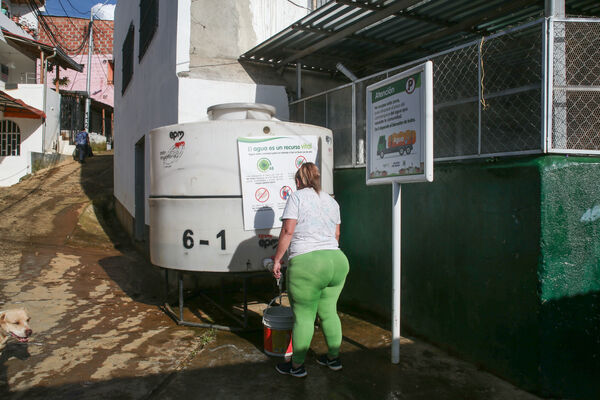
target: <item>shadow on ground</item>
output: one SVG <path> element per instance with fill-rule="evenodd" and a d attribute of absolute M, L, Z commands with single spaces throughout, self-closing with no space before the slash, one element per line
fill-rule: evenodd
<path fill-rule="evenodd" d="M 308 377 L 303 379 L 278 374 L 274 369 L 277 360 L 245 361 L 236 344 L 217 343 L 202 350 L 211 363 L 203 364 L 197 362 L 188 369 L 175 373 L 150 375 L 142 377 L 125 377 L 97 382 L 80 382 L 58 386 L 47 386 L 14 393 L 15 397 L 33 399 L 60 399 L 133 398 L 157 399 L 207 398 L 230 399 L 270 399 L 274 397 L 281 399 L 429 399 L 443 400 L 466 399 L 498 399 L 502 398 L 521 399 L 532 398 L 524 393 L 515 393 L 510 389 L 470 376 L 467 369 L 456 368 L 450 380 L 447 370 L 437 374 L 434 369 L 454 369 L 453 365 L 426 363 L 414 366 L 408 357 L 398 365 L 390 365 L 389 360 L 389 348 L 353 351 L 344 354 L 344 370 L 335 372 L 316 364 L 313 356 L 309 355 L 307 362 Z M 147 393 L 145 397 L 138 394 Z"/>
<path fill-rule="evenodd" d="M 16 358 L 20 360 L 27 360 L 30 356 L 28 349 L 28 344 L 24 344 L 13 342 L 8 342 L 5 347 L 0 354 L 0 393 L 8 390 L 7 370 L 5 366 L 6 361 L 10 358 Z"/>

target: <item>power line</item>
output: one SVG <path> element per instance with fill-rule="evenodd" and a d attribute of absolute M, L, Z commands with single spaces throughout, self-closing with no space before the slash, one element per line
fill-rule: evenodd
<path fill-rule="evenodd" d="M 76 26 L 71 19 L 63 5 L 63 4 L 61 0 L 58 0 L 58 2 L 60 6 L 63 10 L 65 13 L 65 15 L 68 20 L 71 24 L 72 25 L 77 29 L 79 29 L 80 28 Z"/>
<path fill-rule="evenodd" d="M 72 91 L 74 86 L 77 79 L 77 76 L 81 73 L 78 71 L 76 71 L 74 76 L 73 77 L 73 81 L 70 86 L 69 91 Z M 80 56 L 79 64 L 82 64 L 84 55 L 82 54 L 80 54 L 81 58 Z"/>
<path fill-rule="evenodd" d="M 87 30 L 88 32 L 83 34 L 82 41 L 76 48 L 71 48 L 66 46 L 67 38 L 64 37 L 60 29 L 55 25 L 53 20 L 44 16 L 43 15 L 43 19 L 46 27 L 48 27 L 48 23 L 54 27 L 55 31 L 50 28 L 49 32 L 57 41 L 59 46 L 66 49 L 72 53 L 78 53 L 81 49 L 85 47 L 86 43 L 89 33 L 89 26 Z M 77 29 L 80 29 L 70 20 L 72 19 L 68 18 L 71 24 Z M 58 35 L 61 38 L 57 38 Z"/>
<path fill-rule="evenodd" d="M 34 14 L 36 16 L 42 27 L 46 32 L 48 36 L 53 45 L 58 48 L 63 52 L 78 53 L 85 47 L 86 41 L 90 32 L 89 27 L 86 35 L 85 33 L 81 44 L 75 48 L 71 48 L 66 45 L 66 41 L 52 20 L 48 19 L 40 12 L 39 8 L 34 0 L 28 0 L 27 3 L 29 7 Z M 49 24 L 53 25 L 56 30 L 56 36 L 52 29 Z M 60 38 L 56 37 L 60 35 Z"/>
<path fill-rule="evenodd" d="M 105 77 L 107 82 L 108 82 L 108 77 L 106 73 L 102 67 L 100 68 L 103 73 Z M 100 65 L 101 63 L 102 65 L 102 60 L 100 59 L 99 54 L 95 54 L 97 59 Z"/>
<path fill-rule="evenodd" d="M 87 12 L 83 11 L 81 11 L 74 6 L 71 2 L 72 1 L 68 0 L 67 1 L 71 7 L 71 8 L 77 12 L 82 15 L 87 15 Z M 66 14 L 66 11 L 65 12 Z"/>

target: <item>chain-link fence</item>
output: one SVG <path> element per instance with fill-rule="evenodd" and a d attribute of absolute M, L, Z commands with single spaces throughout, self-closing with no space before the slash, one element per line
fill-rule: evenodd
<path fill-rule="evenodd" d="M 428 60 L 434 63 L 434 156 L 437 161 L 445 160 L 534 153 L 542 151 L 543 107 L 542 94 L 544 71 L 543 55 L 544 19 L 445 51 L 354 82 L 330 91 L 291 103 L 291 120 L 321 125 L 332 129 L 334 136 L 336 167 L 364 166 L 365 158 L 366 115 L 365 102 L 367 86 Z"/>
<path fill-rule="evenodd" d="M 594 154 L 600 154 L 600 19 L 565 19 L 554 21 L 550 26 L 551 61 L 552 89 L 552 100 L 549 113 L 552 117 L 548 122 L 550 129 L 549 151 L 560 152 Z"/>
<path fill-rule="evenodd" d="M 333 129 L 336 167 L 363 166 L 365 161 L 365 134 L 366 124 L 365 95 L 367 86 L 428 60 L 434 62 L 434 156 L 436 161 L 483 157 L 531 154 L 549 151 L 594 154 L 600 151 L 600 19 L 570 19 L 550 21 L 542 19 L 427 57 L 290 104 L 291 120 L 321 125 Z M 553 76 L 552 84 L 547 83 L 546 76 Z M 546 55 L 554 61 L 545 63 Z"/>

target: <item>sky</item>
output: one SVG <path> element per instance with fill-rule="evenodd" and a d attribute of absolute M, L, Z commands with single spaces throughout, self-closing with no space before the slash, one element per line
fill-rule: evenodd
<path fill-rule="evenodd" d="M 71 17 L 84 18 L 89 19 L 91 6 L 103 4 L 105 0 L 46 0 L 46 11 L 48 15 L 57 15 L 62 16 L 67 15 Z M 118 0 L 108 0 L 106 6 L 102 7 L 95 17 L 101 19 L 111 19 L 114 14 L 114 6 Z"/>

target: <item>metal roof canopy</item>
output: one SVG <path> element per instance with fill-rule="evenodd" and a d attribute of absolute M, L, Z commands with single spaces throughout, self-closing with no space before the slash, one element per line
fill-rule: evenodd
<path fill-rule="evenodd" d="M 8 44 L 20 51 L 28 57 L 34 60 L 40 57 L 40 52 L 43 52 L 46 57 L 52 55 L 56 50 L 56 56 L 52 59 L 51 63 L 66 69 L 71 69 L 79 72 L 83 72 L 83 65 L 76 62 L 68 56 L 60 49 L 38 41 L 12 33 L 6 30 L 2 30 L 5 39 Z"/>
<path fill-rule="evenodd" d="M 334 0 L 317 9 L 279 33 L 240 56 L 240 61 L 268 65 L 281 69 L 301 64 L 304 69 L 332 73 L 336 72 L 336 64 L 340 62 L 357 74 L 364 76 L 485 36 L 512 26 L 544 16 L 545 4 L 543 0 Z M 566 13 L 570 15 L 600 16 L 600 3 L 596 0 L 565 0 Z"/>

